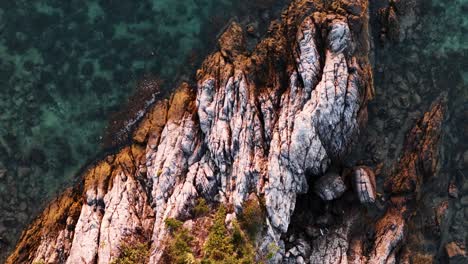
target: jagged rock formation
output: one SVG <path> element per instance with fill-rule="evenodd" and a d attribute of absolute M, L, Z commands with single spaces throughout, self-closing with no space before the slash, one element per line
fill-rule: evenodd
<path fill-rule="evenodd" d="M 334 200 L 340 197 L 346 190 L 346 186 L 342 178 L 339 174 L 333 172 L 329 172 L 323 176 L 316 182 L 314 186 L 314 190 L 321 199 L 325 201 L 329 201 Z"/>
<path fill-rule="evenodd" d="M 223 203 L 233 207 L 230 220 L 242 211 L 243 205 L 251 194 L 263 198 L 266 211 L 265 227 L 257 244 L 259 257 L 265 255 L 269 245 L 274 243 L 280 248 L 269 261 L 277 263 L 393 263 L 405 236 L 406 214 L 412 211 L 411 201 L 416 198 L 424 178 L 434 173 L 437 156 L 437 145 L 442 115 L 441 104 L 429 113 L 410 134 L 402 160 L 388 190 L 391 198 L 386 211 L 375 224 L 375 236 L 371 239 L 356 231 L 359 219 L 368 218 L 358 203 L 373 203 L 376 199 L 374 174 L 367 168 L 357 168 L 350 175 L 332 172 L 330 168 L 346 155 L 367 118 L 367 102 L 373 97 L 372 76 L 369 62 L 368 1 L 337 1 L 333 4 L 325 4 L 320 1 L 295 0 L 284 12 L 280 21 L 273 21 L 266 36 L 251 53 L 246 47 L 242 25 L 232 23 L 220 38 L 218 51 L 207 57 L 197 75 L 196 86 L 184 82 L 168 100 L 159 101 L 145 116 L 134 133 L 132 143 L 89 167 L 84 174 L 82 184 L 67 191 L 49 205 L 25 232 L 7 263 L 108 263 L 120 255 L 120 244 L 146 241 L 151 244 L 149 263 L 158 263 L 163 253 L 168 232 L 164 223 L 166 218 L 192 219 L 191 210 L 199 196 L 212 203 Z M 286 245 L 285 236 L 292 231 L 290 226 L 298 196 L 308 192 L 310 182 L 316 182 L 323 200 L 335 200 L 339 204 L 352 203 L 343 212 L 343 219 L 312 240 L 292 238 Z M 358 194 L 351 198 L 344 191 L 351 190 L 348 177 L 352 177 Z"/>
<path fill-rule="evenodd" d="M 68 191 L 49 206 L 23 235 L 14 254 L 9 258 L 8 263 L 43 261 L 47 263 L 107 263 L 119 254 L 119 244 L 123 241 L 136 241 L 144 238 L 152 241 L 150 263 L 158 263 L 164 248 L 163 241 L 167 234 L 163 220 L 169 217 L 190 218 L 189 210 L 197 197 L 233 205 L 237 213 L 241 211 L 243 203 L 251 192 L 265 199 L 268 230 L 263 241 L 281 243 L 281 235 L 287 231 L 298 193 L 305 193 L 308 189 L 307 178 L 322 175 L 332 162 L 345 154 L 359 130 L 360 122 L 365 120 L 367 100 L 372 97 L 372 77 L 368 60 L 367 1 L 348 2 L 338 11 L 317 1 L 293 1 L 280 20 L 273 22 L 267 35 L 250 54 L 245 50 L 243 29 L 234 22 L 219 39 L 220 50 L 207 58 L 197 74 L 197 89 L 184 83 L 168 101 L 159 101 L 143 120 L 134 137 L 135 143 L 89 168 L 85 174 L 83 185 Z"/>

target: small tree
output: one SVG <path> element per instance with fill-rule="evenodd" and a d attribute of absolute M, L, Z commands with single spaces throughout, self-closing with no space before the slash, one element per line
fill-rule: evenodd
<path fill-rule="evenodd" d="M 204 249 L 205 258 L 210 260 L 219 261 L 227 260 L 232 257 L 233 253 L 233 246 L 230 240 L 230 236 L 226 227 L 225 228 L 226 208 L 221 204 L 215 216 L 213 225 L 210 230 L 207 240 L 205 244 Z"/>
<path fill-rule="evenodd" d="M 233 221 L 232 230 L 230 231 L 225 227 L 226 209 L 222 204 L 216 213 L 213 225 L 210 230 L 207 241 L 204 246 L 204 257 L 201 263 L 208 264 L 208 263 L 225 264 L 246 264 L 255 263 L 255 250 L 253 245 L 247 237 L 237 221 Z"/>
<path fill-rule="evenodd" d="M 140 264 L 147 263 L 149 255 L 149 251 L 148 244 L 146 243 L 137 243 L 133 244 L 127 243 L 123 243 L 120 247 L 121 252 L 117 258 L 110 263 L 113 264 Z"/>
<path fill-rule="evenodd" d="M 198 198 L 195 206 L 193 209 L 193 215 L 196 217 L 201 217 L 206 215 L 209 213 L 210 209 L 204 198 Z"/>
<path fill-rule="evenodd" d="M 266 216 L 264 211 L 257 199 L 250 199 L 245 202 L 242 212 L 239 216 L 239 221 L 242 229 L 246 231 L 252 241 L 256 239 L 257 234 L 263 229 L 265 221 Z"/>
<path fill-rule="evenodd" d="M 183 224 L 182 222 L 173 218 L 169 218 L 165 220 L 166 227 L 169 229 L 171 236 L 167 243 L 164 258 L 166 262 L 170 263 L 179 264 L 187 264 L 196 263 L 195 259 L 192 253 L 192 245 L 194 238 L 187 229 L 182 226 Z"/>

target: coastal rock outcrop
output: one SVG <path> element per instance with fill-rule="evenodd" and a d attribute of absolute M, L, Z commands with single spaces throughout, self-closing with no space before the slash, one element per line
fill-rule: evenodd
<path fill-rule="evenodd" d="M 333 172 L 332 167 L 337 166 L 350 150 L 367 118 L 367 103 L 374 96 L 369 56 L 368 1 L 336 1 L 340 6 L 310 0 L 294 0 L 283 13 L 281 19 L 272 22 L 268 32 L 251 52 L 245 46 L 243 25 L 233 22 L 220 37 L 219 50 L 208 56 L 199 69 L 194 83 L 182 83 L 169 99 L 159 101 L 147 112 L 134 132 L 132 142 L 85 169 L 82 182 L 53 201 L 23 234 L 16 248 L 6 263 L 109 263 L 118 258 L 125 244 L 147 243 L 150 247 L 148 263 L 159 263 L 165 251 L 169 234 L 166 219 L 192 220 L 195 202 L 201 197 L 211 204 L 224 204 L 229 210 L 229 223 L 242 214 L 246 202 L 252 194 L 259 199 L 265 210 L 265 224 L 256 242 L 259 258 L 269 257 L 268 262 L 346 263 L 353 259 L 358 263 L 390 263 L 403 239 L 409 200 L 408 194 L 417 195 L 423 177 L 435 171 L 437 141 L 442 113 L 435 110 L 428 114 L 410 134 L 406 151 L 388 190 L 391 197 L 387 211 L 375 225 L 375 239 L 371 240 L 374 249 L 368 253 L 363 245 L 365 239 L 355 234 L 359 219 L 368 217 L 360 210 L 359 203 L 348 195 L 352 191 L 350 179 Z M 321 203 L 353 204 L 332 221 L 322 221 L 318 237 L 286 241 L 299 196 L 308 194 L 311 182 L 322 197 Z M 371 171 L 361 167 L 356 170 L 353 177 L 358 201 L 372 205 L 377 199 L 375 177 Z M 278 248 L 272 252 L 268 248 L 273 244 Z M 329 187 L 331 192 L 319 192 Z"/>

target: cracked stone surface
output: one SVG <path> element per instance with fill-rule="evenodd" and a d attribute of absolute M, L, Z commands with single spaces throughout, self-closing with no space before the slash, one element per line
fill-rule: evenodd
<path fill-rule="evenodd" d="M 375 175 L 371 168 L 365 166 L 361 166 L 354 169 L 353 174 L 353 184 L 359 200 L 362 203 L 374 203 L 377 197 L 376 188 Z"/>
<path fill-rule="evenodd" d="M 163 221 L 168 218 L 181 218 L 189 227 L 193 221 L 192 209 L 200 196 L 210 203 L 222 203 L 232 208 L 226 220 L 231 223 L 241 211 L 245 202 L 253 195 L 261 199 L 265 207 L 265 226 L 255 244 L 259 258 L 268 255 L 270 244 L 279 247 L 267 262 L 272 263 L 409 263 L 412 238 L 408 231 L 414 229 L 414 216 L 426 181 L 430 181 L 437 171 L 439 142 L 444 111 L 444 100 L 438 100 L 407 134 L 400 159 L 393 164 L 394 170 L 384 184 L 384 197 L 378 193 L 376 178 L 381 173 L 380 169 L 356 164 L 349 168 L 342 162 L 357 141 L 367 119 L 367 103 L 374 95 L 369 54 L 368 1 L 339 1 L 340 9 L 313 0 L 294 0 L 285 10 L 280 20 L 273 21 L 268 32 L 252 51 L 247 48 L 243 25 L 234 21 L 220 37 L 218 50 L 205 59 L 192 83 L 182 83 L 169 98 L 155 102 L 133 133 L 133 141 L 84 169 L 81 182 L 58 197 L 43 211 L 23 234 L 13 254 L 8 258 L 7 263 L 110 263 L 119 256 L 121 244 L 146 242 L 151 245 L 148 263 L 161 263 L 168 232 Z M 444 249 L 454 258 L 466 253 L 460 243 L 451 242 Z M 437 223 L 443 227 L 445 206 L 441 203 Z"/>

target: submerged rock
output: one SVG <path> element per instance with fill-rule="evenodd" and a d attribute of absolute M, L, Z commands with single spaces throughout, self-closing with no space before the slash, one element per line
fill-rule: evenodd
<path fill-rule="evenodd" d="M 450 260 L 454 260 L 454 258 L 459 257 L 466 257 L 466 251 L 464 246 L 459 243 L 455 242 L 450 242 L 445 245 L 445 250 L 447 255 Z"/>
<path fill-rule="evenodd" d="M 387 191 L 390 195 L 390 202 L 385 214 L 378 220 L 375 226 L 376 231 L 375 235 L 376 239 L 369 258 L 369 263 L 388 263 L 389 259 L 393 258 L 397 261 L 396 251 L 401 247 L 405 247 L 403 243 L 407 235 L 406 231 L 410 226 L 411 217 L 417 209 L 415 206 L 419 200 L 424 179 L 428 179 L 436 173 L 437 169 L 436 165 L 439 159 L 438 150 L 442 124 L 444 113 L 444 104 L 441 99 L 433 104 L 432 108 L 423 116 L 409 132 L 406 138 L 402 155 L 397 164 L 394 175 L 385 182 Z"/>

